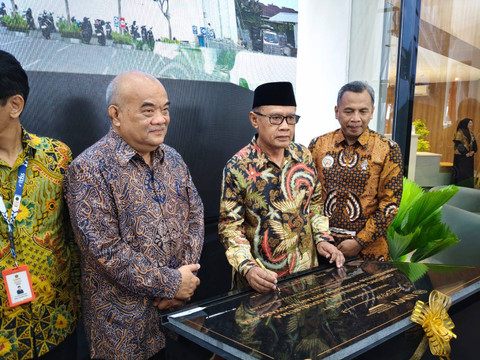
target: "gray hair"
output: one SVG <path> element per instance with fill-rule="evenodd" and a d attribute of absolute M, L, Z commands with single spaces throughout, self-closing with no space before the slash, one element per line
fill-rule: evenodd
<path fill-rule="evenodd" d="M 374 106 L 374 102 L 375 94 L 374 90 L 367 82 L 363 81 L 353 81 L 346 84 L 339 90 L 337 98 L 337 107 L 341 106 L 340 105 L 340 102 L 343 95 L 346 91 L 352 91 L 350 92 L 360 93 L 366 90 L 369 94 L 371 98 L 372 106 Z"/>
<path fill-rule="evenodd" d="M 106 93 L 106 103 L 108 108 L 111 105 L 116 105 L 117 99 L 116 100 L 118 88 L 118 82 L 117 80 L 118 76 L 117 76 L 110 82 L 107 88 Z"/>

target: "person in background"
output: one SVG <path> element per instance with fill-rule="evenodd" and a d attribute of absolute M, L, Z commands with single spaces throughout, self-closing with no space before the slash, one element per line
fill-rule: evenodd
<path fill-rule="evenodd" d="M 338 93 L 335 115 L 340 124 L 340 129 L 313 139 L 308 147 L 312 153 L 322 186 L 322 197 L 325 202 L 325 214 L 329 217 L 330 229 L 338 249 L 348 258 L 357 256 L 366 260 L 389 261 L 389 251 L 387 241 L 387 229 L 395 217 L 401 200 L 403 184 L 402 169 L 402 158 L 399 146 L 393 141 L 369 129 L 368 125 L 374 114 L 374 90 L 366 82 L 354 81 L 343 86 Z"/>
<path fill-rule="evenodd" d="M 452 179 L 453 183 L 457 185 L 474 188 L 474 156 L 478 149 L 476 140 L 473 131 L 473 120 L 469 118 L 465 118 L 458 123 L 458 124 L 454 140 L 454 157 Z"/>
<path fill-rule="evenodd" d="M 0 50 L 0 270 L 3 274 L 0 282 L 0 358 L 13 360 L 36 359 L 76 359 L 77 340 L 75 330 L 79 313 L 79 286 L 80 274 L 78 249 L 74 241 L 63 196 L 63 179 L 72 157 L 70 149 L 60 141 L 27 132 L 19 121 L 29 95 L 28 77 L 21 65 L 11 54 Z M 7 280 L 11 276 L 19 282 L 12 288 Z M 27 294 L 27 286 L 30 294 L 30 285 L 35 297 Z"/>
<path fill-rule="evenodd" d="M 103 359 L 165 359 L 165 339 L 161 326 L 160 311 L 184 305 L 193 295 L 200 282 L 196 274 L 203 244 L 204 230 L 203 206 L 188 169 L 180 155 L 172 148 L 163 143 L 170 121 L 169 102 L 166 90 L 156 78 L 143 72 L 131 71 L 119 75 L 108 85 L 106 97 L 112 127 L 105 136 L 77 157 L 70 166 L 65 181 L 65 192 L 76 239 L 81 250 L 82 283 L 84 322 L 91 357 Z"/>
<path fill-rule="evenodd" d="M 288 82 L 275 82 L 261 85 L 255 89 L 252 109 L 249 115 L 251 124 L 258 132 L 249 144 L 228 161 L 223 172 L 219 225 L 219 234 L 222 242 L 226 249 L 226 255 L 236 274 L 235 278 L 237 287 L 251 286 L 257 292 L 268 292 L 275 289 L 278 277 L 312 268 L 318 265 L 317 252 L 339 267 L 343 266 L 345 256 L 330 243 L 332 239 L 328 231 L 328 221 L 323 214 L 323 205 L 321 197 L 321 189 L 310 152 L 304 147 L 293 142 L 295 126 L 300 117 L 296 113 L 296 103 L 292 85 Z"/>

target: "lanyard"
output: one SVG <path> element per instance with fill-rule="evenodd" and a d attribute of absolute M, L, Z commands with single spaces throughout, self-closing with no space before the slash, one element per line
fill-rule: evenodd
<path fill-rule="evenodd" d="M 2 197 L 0 193 L 0 212 L 3 216 L 7 223 L 8 227 L 9 238 L 11 251 L 16 266 L 18 266 L 16 259 L 17 255 L 16 255 L 14 242 L 13 237 L 13 225 L 19 210 L 20 205 L 22 197 L 23 188 L 26 178 L 26 173 L 28 162 L 28 156 L 20 166 L 18 170 L 18 175 L 15 193 L 14 196 L 12 206 L 10 219 L 8 218 L 8 214 Z"/>

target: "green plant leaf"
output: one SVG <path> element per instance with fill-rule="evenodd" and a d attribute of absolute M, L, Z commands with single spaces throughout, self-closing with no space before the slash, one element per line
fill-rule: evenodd
<path fill-rule="evenodd" d="M 247 80 L 243 78 L 240 78 L 239 81 L 239 86 L 243 87 L 247 89 L 249 89 L 249 86 Z"/>
<path fill-rule="evenodd" d="M 387 236 L 390 256 L 393 261 L 400 261 L 400 257 L 407 254 L 406 250 L 415 236 L 415 233 L 411 233 L 406 235 L 402 235 L 398 233 L 391 227 L 387 231 Z"/>
<path fill-rule="evenodd" d="M 398 231 L 400 231 L 401 226 L 406 214 L 415 200 L 417 198 L 423 194 L 422 188 L 412 181 L 404 177 L 403 180 L 403 184 L 402 199 L 395 218 L 391 225 L 394 228 Z"/>
<path fill-rule="evenodd" d="M 424 276 L 427 272 L 429 268 L 430 267 L 425 264 L 421 263 L 411 263 L 405 262 L 407 263 L 398 263 L 394 264 L 394 266 L 404 273 L 409 279 L 412 283 L 418 280 Z"/>
<path fill-rule="evenodd" d="M 408 209 L 402 222 L 400 233 L 405 234 L 424 224 L 429 222 L 431 216 L 439 216 L 434 213 L 452 197 L 453 197 L 458 190 L 457 186 L 451 185 L 439 190 L 425 193 L 415 198 L 409 209 Z"/>
<path fill-rule="evenodd" d="M 441 239 L 429 243 L 427 248 L 419 249 L 416 250 L 411 259 L 412 262 L 418 262 L 426 259 L 446 249 L 451 246 L 456 244 L 460 241 L 458 239 L 455 235 L 451 237 L 446 239 Z"/>
<path fill-rule="evenodd" d="M 422 224 L 422 228 L 428 228 L 437 224 L 440 224 L 442 221 L 442 207 L 440 207 L 432 213 L 432 215 L 428 217 L 428 219 L 423 223 Z"/>
<path fill-rule="evenodd" d="M 408 254 L 406 254 L 398 258 L 399 259 L 395 261 L 402 262 L 406 262 L 408 258 Z"/>
<path fill-rule="evenodd" d="M 418 247 L 414 254 L 412 256 L 411 261 L 416 262 L 421 261 L 438 253 L 453 245 L 457 244 L 459 241 L 458 237 L 450 231 L 449 227 L 442 223 L 441 223 L 427 229 L 424 229 L 419 237 L 421 237 L 421 242 L 419 242 Z"/>
<path fill-rule="evenodd" d="M 387 231 L 387 240 L 391 258 L 397 261 L 405 261 L 407 254 L 414 252 L 411 257 L 410 261 L 417 262 L 425 259 L 457 243 L 459 239 L 450 230 L 446 225 L 441 222 L 441 211 L 442 207 L 449 199 L 453 197 L 458 190 L 456 186 L 451 185 L 440 189 L 426 193 L 416 184 L 408 179 L 404 178 L 402 199 L 396 216 L 394 220 Z"/>
<path fill-rule="evenodd" d="M 411 239 L 408 245 L 404 250 L 403 254 L 408 254 L 418 248 L 419 238 L 421 235 L 422 229 L 423 228 L 419 227 L 409 234 L 413 235 L 411 237 Z"/>

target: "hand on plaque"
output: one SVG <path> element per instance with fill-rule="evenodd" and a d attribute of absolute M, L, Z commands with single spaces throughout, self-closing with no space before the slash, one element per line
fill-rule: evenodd
<path fill-rule="evenodd" d="M 349 239 L 347 239 L 341 242 L 337 247 L 344 255 L 346 257 L 353 257 L 358 255 L 362 248 L 360 244 L 353 238 Z"/>
<path fill-rule="evenodd" d="M 317 250 L 319 254 L 329 260 L 330 263 L 335 263 L 337 267 L 342 267 L 345 261 L 345 258 L 343 253 L 332 244 L 326 241 L 322 241 L 317 244 Z"/>
<path fill-rule="evenodd" d="M 269 270 L 265 270 L 259 267 L 252 267 L 247 273 L 246 278 L 250 286 L 256 291 L 261 293 L 265 293 L 276 289 L 277 279 L 278 275 L 276 273 Z"/>

